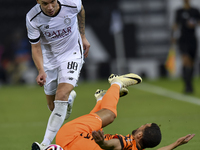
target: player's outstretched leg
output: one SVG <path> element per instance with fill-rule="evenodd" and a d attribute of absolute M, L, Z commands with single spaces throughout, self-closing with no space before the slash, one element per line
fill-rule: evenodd
<path fill-rule="evenodd" d="M 65 120 L 67 120 L 70 116 L 72 112 L 72 109 L 74 101 L 76 97 L 76 92 L 73 90 L 72 90 L 69 96 L 68 101 L 68 106 L 66 115 Z"/>
<path fill-rule="evenodd" d="M 105 94 L 107 91 L 108 90 L 105 90 L 97 89 L 94 95 L 96 99 L 97 100 L 101 99 Z M 121 88 L 120 91 L 119 96 L 122 97 L 128 94 L 128 89 L 126 88 Z"/>
<path fill-rule="evenodd" d="M 103 90 L 97 89 L 94 95 L 96 99 L 97 102 L 95 106 L 90 113 L 93 113 L 99 111 L 101 108 L 101 100 L 102 100 L 104 95 L 106 94 L 107 90 Z M 119 94 L 120 97 L 122 97 L 128 94 L 128 89 L 124 88 L 121 88 Z"/>
<path fill-rule="evenodd" d="M 142 82 L 142 78 L 138 75 L 133 73 L 129 73 L 129 74 L 122 75 L 120 76 L 113 74 L 110 75 L 108 79 L 109 83 L 112 84 L 116 82 L 122 83 L 121 84 L 124 89 L 125 88 L 132 85 L 138 84 Z"/>

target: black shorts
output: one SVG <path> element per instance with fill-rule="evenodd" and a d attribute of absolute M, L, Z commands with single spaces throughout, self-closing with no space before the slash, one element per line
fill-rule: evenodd
<path fill-rule="evenodd" d="M 182 54 L 184 54 L 189 55 L 192 59 L 196 59 L 195 58 L 197 54 L 197 39 L 195 38 L 186 38 L 188 39 L 184 38 L 180 38 L 178 43 L 179 49 L 181 53 Z"/>

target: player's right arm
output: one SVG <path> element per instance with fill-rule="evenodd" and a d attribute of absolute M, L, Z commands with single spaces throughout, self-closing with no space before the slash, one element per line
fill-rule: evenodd
<path fill-rule="evenodd" d="M 39 8 L 37 11 L 37 6 L 36 6 L 33 8 L 27 13 L 26 18 L 26 26 L 27 28 L 28 38 L 31 44 L 32 56 L 33 60 L 38 71 L 38 75 L 36 79 L 38 85 L 43 86 L 45 84 L 46 80 L 46 73 L 44 72 L 43 63 L 43 58 L 41 46 L 40 39 L 40 31 L 37 24 L 38 21 L 34 19 L 36 19 L 37 14 L 39 14 L 38 10 L 40 10 Z"/>
<path fill-rule="evenodd" d="M 98 145 L 103 149 L 108 150 L 120 150 L 122 149 L 121 144 L 119 139 L 116 139 L 104 140 L 104 132 L 99 130 L 100 131 L 93 131 L 92 134 L 93 138 Z"/>
<path fill-rule="evenodd" d="M 167 146 L 163 147 L 162 147 L 156 150 L 172 150 L 181 145 L 188 143 L 195 135 L 196 134 L 189 134 L 185 136 L 180 138 L 175 142 Z"/>
<path fill-rule="evenodd" d="M 32 52 L 32 57 L 36 67 L 38 71 L 38 75 L 36 79 L 37 83 L 39 86 L 43 86 L 45 84 L 46 80 L 46 74 L 43 67 L 43 57 L 41 47 L 40 42 L 39 42 L 35 44 L 31 44 Z"/>

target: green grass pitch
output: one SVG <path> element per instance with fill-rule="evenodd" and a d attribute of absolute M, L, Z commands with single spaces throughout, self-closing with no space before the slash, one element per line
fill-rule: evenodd
<path fill-rule="evenodd" d="M 176 149 L 179 150 L 195 150 L 199 149 L 200 129 L 199 131 L 200 123 L 200 105 L 191 104 L 186 102 L 182 102 L 175 99 L 152 93 L 143 91 L 133 86 L 129 88 L 129 93 L 126 97 L 120 98 L 118 106 L 118 115 L 115 121 L 104 129 L 105 133 L 115 134 L 116 133 L 125 135 L 131 133 L 132 130 L 146 123 L 154 122 L 160 125 L 162 133 L 162 143 L 156 148 L 172 143 L 178 138 L 186 135 L 190 133 L 194 133 L 197 135 L 187 144 Z M 38 86 L 2 86 L 0 89 L 0 143 L 0 149 L 13 150 L 30 150 L 32 142 L 36 141 L 41 142 L 43 138 L 50 112 L 47 107 L 45 96 L 42 88 Z M 97 88 L 104 89 L 110 88 L 106 80 L 105 81 L 89 82 L 80 82 L 78 87 L 75 88 L 77 95 L 74 105 L 72 114 L 69 119 L 70 120 L 90 112 L 95 104 L 94 94 Z M 152 81 L 144 80 L 144 83 L 147 83 L 180 93 L 182 92 L 182 82 L 180 79 L 174 80 L 158 79 L 160 80 Z M 196 78 L 194 82 L 195 84 L 195 94 L 190 95 L 200 99 L 200 90 L 199 83 L 200 79 Z M 134 86 L 140 86 L 139 84 Z"/>

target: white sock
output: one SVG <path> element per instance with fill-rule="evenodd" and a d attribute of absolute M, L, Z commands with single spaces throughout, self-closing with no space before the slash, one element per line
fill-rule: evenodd
<path fill-rule="evenodd" d="M 97 102 L 101 100 L 102 100 L 103 96 L 99 98 L 98 97 Z"/>
<path fill-rule="evenodd" d="M 118 84 L 120 86 L 120 90 L 122 86 L 120 82 L 113 82 L 112 84 L 111 82 L 111 86 L 113 84 Z"/>
<path fill-rule="evenodd" d="M 62 125 L 64 121 L 65 118 L 68 105 L 68 102 L 66 101 L 56 100 L 54 101 L 55 107 L 50 116 L 48 122 L 44 138 L 41 144 L 50 145 L 53 140 L 55 137 L 58 131 Z"/>

